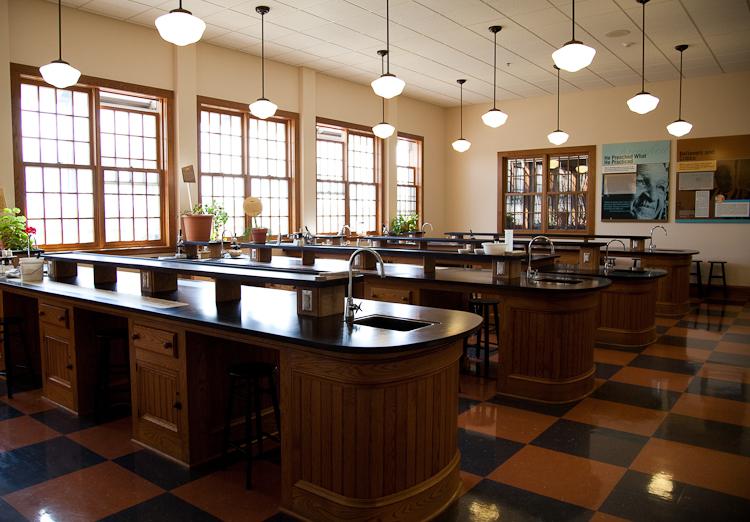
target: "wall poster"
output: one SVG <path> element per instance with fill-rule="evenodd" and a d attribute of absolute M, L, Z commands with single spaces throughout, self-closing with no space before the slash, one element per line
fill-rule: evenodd
<path fill-rule="evenodd" d="M 640 221 L 663 222 L 668 221 L 669 201 L 669 180 L 670 140 L 639 142 L 603 145 L 603 184 L 601 216 L 602 221 Z"/>
<path fill-rule="evenodd" d="M 681 222 L 703 222 L 746 223 L 750 222 L 750 135 L 689 139 L 677 140 L 677 164 L 678 188 L 676 195 L 676 221 Z"/>

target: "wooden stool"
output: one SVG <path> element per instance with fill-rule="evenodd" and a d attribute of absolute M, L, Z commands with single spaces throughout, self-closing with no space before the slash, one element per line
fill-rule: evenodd
<path fill-rule="evenodd" d="M 490 359 L 490 344 L 489 340 L 490 328 L 490 311 L 492 308 L 494 323 L 494 331 L 498 340 L 498 349 L 499 347 L 499 300 L 495 298 L 489 298 L 473 297 L 469 299 L 469 306 L 471 311 L 483 317 L 483 326 L 477 332 L 477 341 L 476 346 L 478 355 L 481 359 L 481 351 L 484 350 L 484 377 L 489 377 Z M 476 371 L 476 375 L 479 376 L 480 372 L 479 364 L 477 364 Z M 465 356 L 468 346 L 465 342 L 464 348 Z M 484 336 L 484 343 L 481 342 Z M 481 334 L 484 330 L 484 335 Z"/>
<path fill-rule="evenodd" d="M 15 382 L 15 368 L 24 368 L 31 376 L 33 381 L 36 377 L 29 350 L 29 346 L 25 341 L 24 329 L 25 325 L 25 320 L 21 317 L 6 316 L 0 319 L 0 324 L 4 354 L 5 370 L 0 373 L 4 375 L 6 379 L 7 398 L 13 399 L 13 389 Z M 26 366 L 17 365 L 13 360 L 13 343 L 10 341 L 15 337 L 23 350 Z"/>
<path fill-rule="evenodd" d="M 698 291 L 698 296 L 701 297 L 703 296 L 703 292 L 702 271 L 701 269 L 702 265 L 702 260 L 691 260 L 694 265 L 695 271 L 691 272 L 690 275 L 692 277 L 696 277 L 696 284 Z"/>
<path fill-rule="evenodd" d="M 257 441 L 258 447 L 258 456 L 262 455 L 262 442 L 264 434 L 262 428 L 261 394 L 266 391 L 270 396 L 273 406 L 276 426 L 279 433 L 281 429 L 279 404 L 276 389 L 274 374 L 278 371 L 278 367 L 272 363 L 254 362 L 234 365 L 229 368 L 229 394 L 224 427 L 222 455 L 225 462 L 230 447 L 243 454 L 246 461 L 246 489 L 251 489 L 252 457 L 252 444 Z M 231 424 L 235 395 L 245 399 L 245 434 L 244 441 L 236 442 L 230 440 Z M 253 440 L 252 417 L 255 413 L 255 440 Z M 260 381 L 265 378 L 268 382 L 268 388 L 262 388 Z"/>
<path fill-rule="evenodd" d="M 97 331 L 95 335 L 98 359 L 97 390 L 95 409 L 95 416 L 98 421 L 102 420 L 106 412 L 115 406 L 126 405 L 130 406 L 130 377 L 128 333 L 128 328 L 112 328 Z M 112 402 L 112 394 L 113 390 L 123 390 L 128 399 L 117 402 Z M 118 344 L 120 348 L 119 357 L 113 357 Z M 115 379 L 111 379 L 114 373 Z"/>
<path fill-rule="evenodd" d="M 708 261 L 710 265 L 709 275 L 708 280 L 708 291 L 710 296 L 711 291 L 713 287 L 713 279 L 721 279 L 722 283 L 723 291 L 725 297 L 727 296 L 728 286 L 727 288 L 725 269 L 726 261 Z M 721 273 L 714 275 L 714 265 L 720 265 Z"/>

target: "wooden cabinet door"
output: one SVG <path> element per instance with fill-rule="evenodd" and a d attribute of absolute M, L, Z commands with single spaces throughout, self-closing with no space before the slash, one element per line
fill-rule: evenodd
<path fill-rule="evenodd" d="M 41 331 L 41 350 L 43 373 L 43 393 L 45 397 L 75 412 L 77 408 L 76 399 L 75 350 L 68 331 L 58 328 L 42 326 Z"/>
<path fill-rule="evenodd" d="M 414 304 L 413 301 L 412 290 L 401 288 L 383 287 L 371 286 L 367 285 L 365 292 L 365 299 L 382 301 L 394 303 L 409 304 Z"/>

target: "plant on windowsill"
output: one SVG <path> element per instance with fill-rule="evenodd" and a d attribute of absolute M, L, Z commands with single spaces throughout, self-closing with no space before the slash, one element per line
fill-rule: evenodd
<path fill-rule="evenodd" d="M 222 228 L 228 220 L 228 215 L 223 206 L 215 201 L 208 204 L 197 204 L 189 211 L 183 212 L 181 218 L 184 241 L 203 242 L 220 239 L 221 232 Z"/>
<path fill-rule="evenodd" d="M 264 227 L 258 227 L 257 221 L 257 217 L 252 217 L 252 223 L 253 225 L 250 229 L 250 235 L 253 243 L 260 244 L 265 244 L 269 233 L 269 229 Z"/>
<path fill-rule="evenodd" d="M 33 235 L 36 231 L 32 227 L 28 227 L 26 217 L 20 214 L 20 209 L 16 208 L 4 208 L 0 217 L 0 241 L 3 249 L 12 250 L 17 255 L 29 255 L 40 252 L 35 247 L 36 241 Z"/>
<path fill-rule="evenodd" d="M 393 235 L 403 235 L 414 236 L 422 234 L 418 229 L 419 223 L 419 217 L 417 213 L 410 216 L 399 215 L 391 220 L 390 229 L 390 233 Z"/>

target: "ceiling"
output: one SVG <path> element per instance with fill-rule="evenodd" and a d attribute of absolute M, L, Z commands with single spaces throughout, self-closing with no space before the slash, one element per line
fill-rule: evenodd
<path fill-rule="evenodd" d="M 406 95 L 443 106 L 458 106 L 457 78 L 466 78 L 464 101 L 469 104 L 492 101 L 493 44 L 488 25 L 502 25 L 503 29 L 498 35 L 498 100 L 553 94 L 557 84 L 550 54 L 571 38 L 571 0 L 390 0 L 391 72 L 407 81 Z M 202 41 L 256 55 L 260 55 L 260 18 L 254 7 L 263 4 L 272 7 L 266 18 L 266 57 L 295 66 L 303 66 L 366 85 L 380 74 L 381 62 L 375 51 L 385 47 L 385 0 L 183 0 L 183 6 L 208 24 Z M 685 78 L 750 69 L 750 0 L 651 0 L 646 6 L 646 81 L 677 79 L 680 55 L 673 46 L 684 43 L 690 46 L 683 57 Z M 577 0 L 576 5 L 576 38 L 598 50 L 592 66 L 577 73 L 562 73 L 562 92 L 639 84 L 641 59 L 641 6 L 634 0 Z M 178 0 L 62 0 L 67 6 L 151 27 L 157 17 L 177 7 Z"/>

